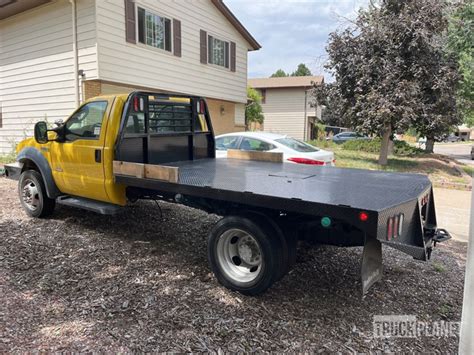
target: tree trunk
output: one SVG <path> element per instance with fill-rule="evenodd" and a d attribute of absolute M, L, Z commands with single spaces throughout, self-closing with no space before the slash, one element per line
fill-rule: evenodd
<path fill-rule="evenodd" d="M 428 136 L 425 145 L 425 152 L 428 153 L 433 153 L 434 151 L 434 142 L 435 144 L 434 138 L 428 138 Z"/>
<path fill-rule="evenodd" d="M 390 124 L 385 127 L 385 132 L 384 130 L 381 144 L 381 148 L 378 163 L 379 164 L 384 166 L 387 165 L 388 159 L 388 154 L 390 141 L 390 137 L 392 132 L 392 128 Z"/>

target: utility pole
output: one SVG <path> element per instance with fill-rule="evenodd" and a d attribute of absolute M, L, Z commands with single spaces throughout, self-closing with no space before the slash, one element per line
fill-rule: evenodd
<path fill-rule="evenodd" d="M 464 291 L 464 298 L 462 314 L 459 350 L 459 354 L 466 355 L 474 354 L 474 274 L 474 193 L 471 193 L 470 229 L 466 268 Z"/>

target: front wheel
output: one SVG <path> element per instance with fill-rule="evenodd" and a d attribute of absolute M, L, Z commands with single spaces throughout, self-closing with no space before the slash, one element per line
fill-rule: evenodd
<path fill-rule="evenodd" d="M 34 170 L 27 170 L 22 173 L 19 180 L 19 196 L 22 206 L 27 214 L 32 217 L 42 218 L 50 215 L 53 213 L 55 206 L 55 200 L 48 198 L 43 179 L 40 173 Z"/>
<path fill-rule="evenodd" d="M 219 221 L 209 234 L 208 250 L 209 262 L 214 273 L 221 284 L 230 289 L 248 295 L 255 295 L 265 292 L 281 275 L 281 265 L 285 264 L 285 261 L 281 239 L 271 228 L 264 223 L 257 223 L 254 219 L 237 216 L 228 216 Z"/>

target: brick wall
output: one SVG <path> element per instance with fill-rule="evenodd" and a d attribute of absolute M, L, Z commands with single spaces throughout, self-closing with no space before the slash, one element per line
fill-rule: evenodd
<path fill-rule="evenodd" d="M 83 82 L 83 99 L 86 100 L 91 98 L 97 96 L 101 95 L 102 91 L 102 83 L 98 80 L 90 80 Z"/>
<path fill-rule="evenodd" d="M 211 99 L 206 99 L 207 102 L 215 135 L 234 132 L 242 131 L 246 130 L 244 125 L 235 125 L 235 104 L 231 102 L 217 100 Z"/>

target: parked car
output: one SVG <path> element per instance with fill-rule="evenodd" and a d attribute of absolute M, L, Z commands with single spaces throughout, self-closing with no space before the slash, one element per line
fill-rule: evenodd
<path fill-rule="evenodd" d="M 442 141 L 447 142 L 457 142 L 461 141 L 461 138 L 458 136 L 454 134 L 451 134 L 449 135 Z"/>
<path fill-rule="evenodd" d="M 471 160 L 474 160 L 474 145 L 472 146 L 471 147 Z"/>
<path fill-rule="evenodd" d="M 332 141 L 337 144 L 341 144 L 347 141 L 352 140 L 369 140 L 370 138 L 361 134 L 354 132 L 342 132 L 338 134 L 337 134 L 332 137 Z"/>
<path fill-rule="evenodd" d="M 315 165 L 334 165 L 334 153 L 326 151 L 285 135 L 263 132 L 239 132 L 220 135 L 216 137 L 216 158 L 227 158 L 227 149 L 249 150 L 271 152 L 282 152 L 284 162 L 293 163 Z"/>

